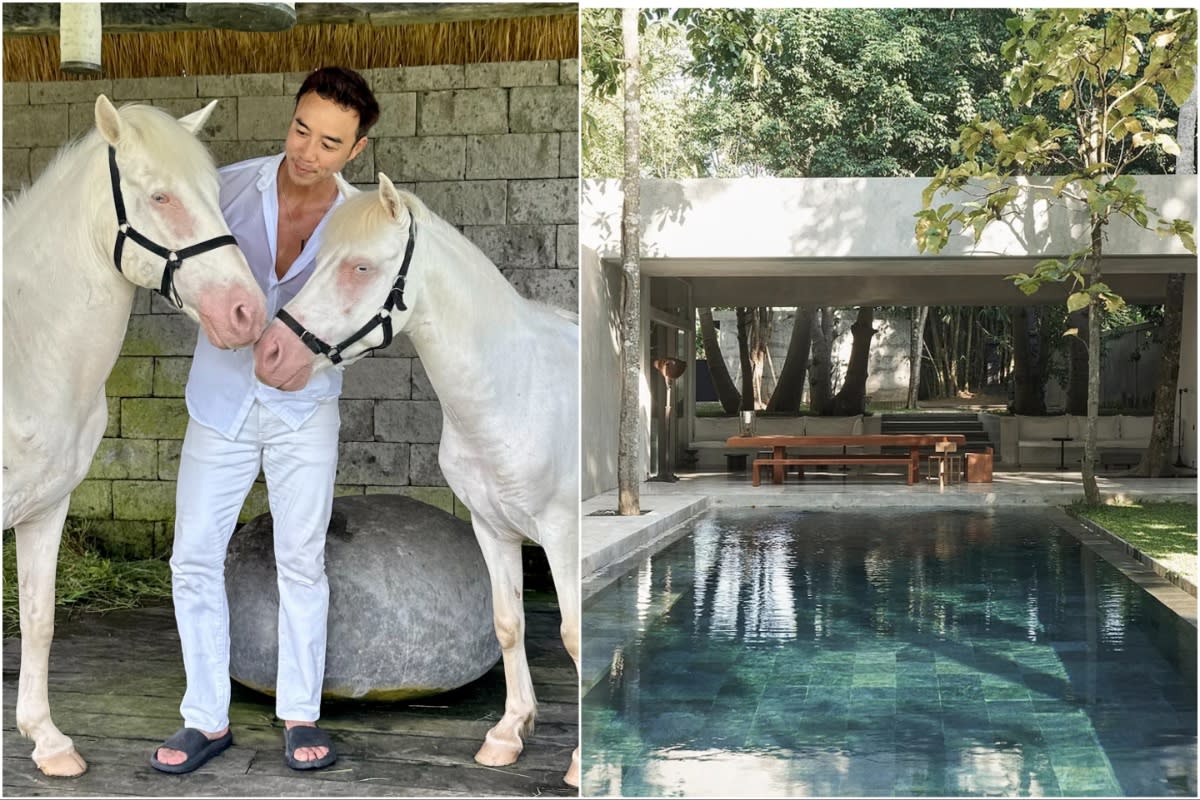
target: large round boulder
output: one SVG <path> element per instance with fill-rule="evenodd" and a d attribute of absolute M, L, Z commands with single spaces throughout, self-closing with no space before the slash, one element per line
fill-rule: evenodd
<path fill-rule="evenodd" d="M 470 525 L 430 505 L 396 494 L 335 498 L 325 549 L 326 573 L 330 589 L 324 698 L 399 700 L 425 696 L 456 688 L 483 676 L 501 656 L 494 632 L 489 579 L 483 558 Z M 230 674 L 241 685 L 274 695 L 277 660 L 278 600 L 271 514 L 264 514 L 245 525 L 232 539 L 225 567 L 230 616 Z"/>

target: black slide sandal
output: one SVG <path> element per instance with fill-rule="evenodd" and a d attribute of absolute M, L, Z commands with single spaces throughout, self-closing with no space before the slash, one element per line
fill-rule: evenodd
<path fill-rule="evenodd" d="M 229 747 L 233 742 L 232 732 L 228 731 L 221 737 L 211 740 L 201 731 L 193 728 L 181 728 L 154 751 L 150 759 L 151 767 L 165 773 L 180 774 L 192 772 Z M 187 755 L 187 759 L 180 764 L 175 765 L 163 763 L 157 759 L 157 751 L 164 748 L 181 751 Z"/>

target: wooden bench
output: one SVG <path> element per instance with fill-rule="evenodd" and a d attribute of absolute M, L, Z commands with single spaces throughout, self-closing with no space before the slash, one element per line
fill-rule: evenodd
<path fill-rule="evenodd" d="M 813 454 L 805 456 L 790 456 L 782 459 L 770 457 L 766 458 L 758 458 L 753 461 L 752 476 L 752 486 L 761 486 L 761 469 L 768 467 L 773 468 L 777 466 L 785 468 L 789 466 L 799 466 L 799 478 L 804 479 L 804 466 L 863 465 L 904 465 L 910 472 L 916 470 L 909 455 L 857 454 Z M 915 476 L 910 475 L 909 483 L 915 483 Z"/>
<path fill-rule="evenodd" d="M 725 443 L 727 449 L 763 448 L 772 450 L 771 458 L 755 458 L 751 469 L 753 486 L 760 485 L 760 468 L 771 466 L 774 484 L 782 484 L 787 466 L 859 464 L 906 464 L 907 484 L 912 485 L 918 481 L 920 462 L 920 448 L 934 446 L 941 442 L 952 442 L 960 447 L 966 444 L 966 437 L 961 434 L 873 434 L 869 435 L 813 436 L 770 435 L 729 437 Z M 908 448 L 908 454 L 845 454 L 847 447 L 878 448 Z M 788 448 L 800 449 L 827 448 L 842 448 L 842 454 L 825 452 L 796 455 L 787 453 Z"/>

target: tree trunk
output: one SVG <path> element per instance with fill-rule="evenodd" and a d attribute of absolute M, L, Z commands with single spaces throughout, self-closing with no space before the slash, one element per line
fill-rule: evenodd
<path fill-rule="evenodd" d="M 623 384 L 619 428 L 618 471 L 619 515 L 640 515 L 641 450 L 640 423 L 640 390 L 642 373 L 640 328 L 640 107 L 639 103 L 640 59 L 636 8 L 622 9 L 622 36 L 626 66 L 624 89 L 625 160 L 624 164 L 622 234 L 622 265 L 624 289 L 622 320 Z"/>
<path fill-rule="evenodd" d="M 865 386 L 868 375 L 868 364 L 872 338 L 875 332 L 873 328 L 873 307 L 861 307 L 855 322 L 851 328 L 853 339 L 850 359 L 844 384 L 829 405 L 829 416 L 846 416 L 865 413 Z"/>
<path fill-rule="evenodd" d="M 739 409 L 741 400 L 740 395 L 730 376 L 720 348 L 719 338 L 713 321 L 712 308 L 703 307 L 698 309 L 701 333 L 709 372 L 723 410 L 727 415 L 736 415 Z"/>
<path fill-rule="evenodd" d="M 814 317 L 812 332 L 810 383 L 810 410 L 815 414 L 824 414 L 832 396 L 832 356 L 834 317 L 832 307 L 822 307 Z"/>
<path fill-rule="evenodd" d="M 1044 391 L 1044 382 L 1038 372 L 1039 351 L 1046 344 L 1030 330 L 1036 330 L 1036 310 L 1026 306 L 1018 306 L 1012 308 L 1013 374 L 1014 392 L 1012 413 L 1023 415 L 1042 415 L 1046 414 Z"/>
<path fill-rule="evenodd" d="M 1149 445 L 1137 466 L 1132 470 L 1130 474 L 1153 478 L 1173 476 L 1175 471 L 1170 453 L 1176 442 L 1174 429 L 1176 398 L 1180 365 L 1181 334 L 1184 311 L 1183 303 L 1185 279 L 1183 274 L 1176 273 L 1168 276 L 1161 341 L 1162 345 L 1159 380 L 1156 388 L 1152 431 Z"/>
<path fill-rule="evenodd" d="M 750 351 L 750 328 L 752 324 L 752 309 L 739 306 L 736 310 L 739 355 L 741 378 L 741 398 L 740 411 L 754 410 L 753 373 Z"/>
<path fill-rule="evenodd" d="M 769 341 L 771 332 L 773 311 L 768 307 L 757 307 L 750 310 L 750 323 L 748 345 L 752 370 L 753 408 L 757 410 L 764 409 L 766 404 L 763 398 L 763 384 L 764 372 L 769 363 Z"/>
<path fill-rule="evenodd" d="M 931 364 L 933 368 L 933 385 L 930 393 L 930 397 L 941 398 L 946 396 L 946 373 L 944 367 L 945 354 L 946 348 L 943 342 L 941 320 L 935 315 L 929 325 L 931 350 L 930 351 Z"/>
<path fill-rule="evenodd" d="M 924 331 L 929 310 L 927 305 L 913 309 L 909 348 L 909 378 L 906 408 L 915 409 L 919 407 L 919 395 L 922 355 L 923 351 Z"/>
<path fill-rule="evenodd" d="M 798 413 L 803 397 L 803 391 L 812 339 L 812 332 L 814 313 L 814 307 L 797 307 L 787 353 L 780 377 L 767 407 L 768 411 L 791 413 Z"/>
<path fill-rule="evenodd" d="M 1086 308 L 1068 315 L 1069 325 L 1078 331 L 1078 336 L 1068 337 L 1069 359 L 1069 371 L 1066 408 L 1067 413 L 1081 416 L 1087 413 L 1089 370 L 1089 362 L 1091 346 L 1089 339 L 1091 330 L 1089 309 Z"/>
<path fill-rule="evenodd" d="M 1096 433 L 1099 410 L 1100 380 L 1100 333 L 1101 311 L 1098 295 L 1091 294 L 1088 308 L 1087 373 L 1087 420 L 1082 467 L 1082 478 L 1085 500 L 1089 505 L 1098 505 L 1101 500 L 1095 473 L 1096 457 Z M 1103 239 L 1103 223 L 1094 215 L 1092 221 L 1090 262 L 1087 287 L 1091 287 L 1102 280 L 1101 268 Z"/>

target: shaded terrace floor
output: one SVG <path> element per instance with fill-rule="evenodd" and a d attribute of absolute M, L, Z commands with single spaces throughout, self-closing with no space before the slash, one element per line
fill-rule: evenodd
<path fill-rule="evenodd" d="M 292 771 L 282 760 L 282 724 L 274 718 L 274 700 L 234 684 L 231 717 L 235 746 L 189 776 L 169 776 L 153 770 L 147 761 L 153 748 L 180 726 L 178 707 L 184 687 L 184 674 L 171 606 L 81 616 L 58 626 L 51 656 L 50 697 L 55 722 L 75 743 L 89 763 L 89 771 L 77 779 L 46 778 L 31 761 L 32 743 L 16 732 L 15 711 L 20 655 L 20 639 L 3 640 L 3 795 L 8 796 L 490 796 L 577 795 L 577 791 L 562 782 L 578 737 L 577 674 L 559 639 L 560 617 L 552 594 L 526 593 L 528 656 L 539 704 L 537 726 L 517 764 L 507 768 L 490 768 L 474 763 L 473 755 L 503 710 L 505 695 L 503 665 L 499 663 L 482 678 L 453 692 L 402 703 L 324 703 L 320 724 L 330 732 L 340 757 L 329 769 L 307 773 Z"/>

